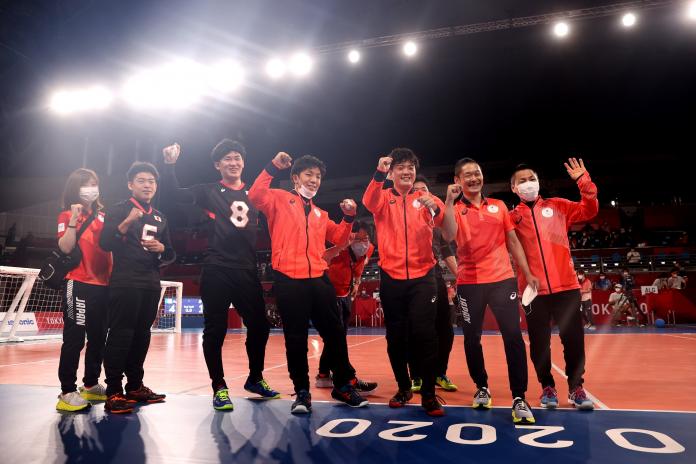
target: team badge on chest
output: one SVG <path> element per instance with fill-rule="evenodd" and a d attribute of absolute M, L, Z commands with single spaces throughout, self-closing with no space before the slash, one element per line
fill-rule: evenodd
<path fill-rule="evenodd" d="M 493 214 L 498 213 L 499 209 L 500 208 L 496 205 L 492 205 L 492 204 L 487 207 L 488 212 Z"/>
<path fill-rule="evenodd" d="M 550 218 L 553 217 L 554 213 L 553 209 L 549 207 L 544 207 L 541 212 L 542 216 L 546 218 Z"/>
<path fill-rule="evenodd" d="M 314 208 L 314 210 L 313 210 L 315 215 L 317 215 L 315 216 L 319 218 L 321 217 L 321 213 L 319 209 L 318 208 Z"/>

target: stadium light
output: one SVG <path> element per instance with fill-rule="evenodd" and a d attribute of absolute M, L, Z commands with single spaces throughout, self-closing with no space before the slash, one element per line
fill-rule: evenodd
<path fill-rule="evenodd" d="M 622 18 L 622 25 L 627 28 L 631 28 L 632 27 L 636 24 L 637 20 L 637 19 L 636 15 L 630 12 L 625 14 L 624 14 Z"/>
<path fill-rule="evenodd" d="M 360 61 L 361 55 L 359 51 L 354 49 L 349 52 L 347 56 L 348 60 L 350 63 L 355 64 L 359 62 Z"/>
<path fill-rule="evenodd" d="M 96 85 L 83 90 L 59 91 L 52 95 L 49 105 L 52 110 L 59 114 L 65 115 L 83 111 L 100 110 L 107 108 L 111 103 L 113 99 L 112 93 L 104 87 Z"/>
<path fill-rule="evenodd" d="M 285 62 L 278 58 L 273 58 L 267 62 L 265 70 L 269 77 L 276 79 L 280 78 L 285 75 L 286 71 L 286 66 Z"/>
<path fill-rule="evenodd" d="M 559 38 L 563 38 L 567 36 L 570 32 L 570 28 L 568 24 L 564 22 L 558 22 L 554 25 L 553 30 L 553 32 L 555 36 Z"/>
<path fill-rule="evenodd" d="M 207 70 L 207 82 L 209 90 L 224 93 L 228 93 L 237 89 L 244 82 L 244 73 L 242 68 L 237 62 L 230 60 L 224 60 L 210 66 Z"/>
<path fill-rule="evenodd" d="M 686 15 L 689 20 L 696 21 L 696 0 L 695 0 L 688 3 Z"/>
<path fill-rule="evenodd" d="M 293 55 L 290 59 L 290 69 L 293 75 L 298 76 L 304 76 L 308 74 L 311 70 L 313 65 L 313 61 L 309 55 L 303 52 L 298 52 Z"/>
<path fill-rule="evenodd" d="M 132 77 L 124 84 L 122 91 L 123 98 L 132 106 L 144 108 L 184 108 L 194 103 L 205 93 L 206 83 L 206 69 L 199 64 L 189 60 L 178 60 L 166 65 L 143 72 Z"/>
<path fill-rule="evenodd" d="M 404 54 L 408 57 L 412 57 L 417 53 L 418 49 L 416 43 L 412 41 L 409 41 L 404 44 L 402 49 Z"/>

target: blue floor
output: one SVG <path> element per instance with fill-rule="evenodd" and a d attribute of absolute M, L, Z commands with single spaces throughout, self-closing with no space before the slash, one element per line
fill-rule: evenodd
<path fill-rule="evenodd" d="M 367 408 L 354 409 L 329 403 L 315 403 L 313 415 L 296 417 L 289 414 L 290 402 L 283 399 L 259 403 L 236 397 L 234 412 L 213 412 L 208 396 L 170 395 L 166 403 L 143 406 L 134 414 L 123 416 L 106 415 L 102 405 L 95 405 L 88 413 L 62 414 L 55 411 L 56 389 L 52 387 L 0 385 L 0 461 L 10 463 L 48 462 L 57 464 L 62 462 L 183 463 L 244 462 L 398 463 L 425 462 L 536 463 L 696 463 L 696 414 L 663 412 L 535 410 L 538 427 L 526 430 L 512 426 L 509 409 L 503 408 L 482 412 L 463 407 L 449 407 L 444 418 L 428 418 L 418 406 L 393 411 L 383 405 L 371 405 Z M 610 431 L 614 429 L 641 429 L 637 431 Z M 394 432 L 397 427 L 411 429 Z"/>

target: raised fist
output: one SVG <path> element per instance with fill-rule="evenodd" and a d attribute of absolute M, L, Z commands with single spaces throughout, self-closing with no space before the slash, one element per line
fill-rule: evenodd
<path fill-rule="evenodd" d="M 162 149 L 165 164 L 175 164 L 181 152 L 181 146 L 177 143 L 172 144 Z"/>
<path fill-rule="evenodd" d="M 462 189 L 460 185 L 456 184 L 452 184 L 447 187 L 446 201 L 448 203 L 452 203 L 458 198 L 462 191 Z"/>
<path fill-rule="evenodd" d="M 388 172 L 390 168 L 392 160 L 392 158 L 388 156 L 384 156 L 386 157 L 381 157 L 378 162 L 377 170 L 381 172 Z"/>
<path fill-rule="evenodd" d="M 70 208 L 72 219 L 77 219 L 81 214 L 83 210 L 83 205 L 79 204 L 71 204 Z"/>
<path fill-rule="evenodd" d="M 357 206 L 354 200 L 350 199 L 344 199 L 340 204 L 341 209 L 344 215 L 351 216 L 355 216 L 357 212 Z"/>
<path fill-rule="evenodd" d="M 273 158 L 272 162 L 277 168 L 283 170 L 291 167 L 292 163 L 292 159 L 290 155 L 284 152 L 280 152 Z"/>

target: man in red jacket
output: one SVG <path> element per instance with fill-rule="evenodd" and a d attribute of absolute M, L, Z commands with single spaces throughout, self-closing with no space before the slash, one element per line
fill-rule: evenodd
<path fill-rule="evenodd" d="M 344 216 L 339 225 L 329 219 L 328 213 L 315 206 L 312 199 L 317 192 L 326 169 L 323 162 L 313 156 L 304 156 L 293 162 L 287 153 L 279 152 L 257 178 L 249 191 L 248 198 L 255 207 L 266 215 L 271 236 L 272 264 L 275 274 L 274 290 L 283 325 L 289 373 L 297 396 L 291 408 L 292 414 L 305 414 L 311 412 L 311 397 L 309 390 L 307 347 L 308 329 L 310 319 L 322 338 L 331 356 L 331 369 L 334 373 L 332 397 L 353 407 L 367 406 L 368 402 L 358 394 L 351 381 L 353 377 L 347 351 L 346 336 L 336 309 L 336 293 L 327 275 L 328 266 L 324 258 L 326 240 L 337 245 L 348 241 L 357 207 L 353 200 L 343 200 L 340 205 Z M 271 182 L 280 170 L 291 168 L 291 179 L 295 188 L 291 191 L 270 188 Z"/>
<path fill-rule="evenodd" d="M 567 233 L 572 223 L 587 221 L 598 213 L 597 187 L 591 179 L 581 159 L 570 158 L 565 166 L 570 177 L 576 182 L 581 194 L 580 203 L 561 198 L 543 198 L 539 196 L 539 182 L 537 173 L 528 166 L 518 166 L 511 176 L 511 189 L 522 201 L 509 213 L 517 235 L 523 247 L 532 273 L 540 278 L 537 297 L 525 308 L 530 344 L 530 355 L 543 390 L 541 401 L 542 407 L 555 408 L 559 403 L 551 368 L 551 351 L 550 346 L 551 320 L 556 321 L 564 349 L 565 369 L 568 380 L 570 403 L 578 409 L 593 409 L 593 402 L 588 398 L 583 386 L 583 377 L 585 361 L 583 324 L 580 310 L 580 288 L 571 257 Z M 524 275 L 518 275 L 519 292 L 524 292 L 527 282 Z"/>
<path fill-rule="evenodd" d="M 444 411 L 434 392 L 437 351 L 436 316 L 437 287 L 433 269 L 437 264 L 432 251 L 433 227 L 442 227 L 445 240 L 452 240 L 456 232 L 456 224 L 453 218 L 453 200 L 459 194 L 448 191 L 447 206 L 434 196 L 420 191 L 414 192 L 413 187 L 419 162 L 412 150 L 405 148 L 395 148 L 388 156 L 380 158 L 377 169 L 363 196 L 363 204 L 373 214 L 377 233 L 381 275 L 380 280 L 380 293 L 385 319 L 388 356 L 398 385 L 398 391 L 389 402 L 391 408 L 403 407 L 413 396 L 408 369 L 409 348 L 413 347 L 413 358 L 417 365 L 422 366 L 422 405 L 429 416 L 443 416 Z M 394 185 L 390 190 L 382 188 L 388 172 L 392 174 Z"/>

